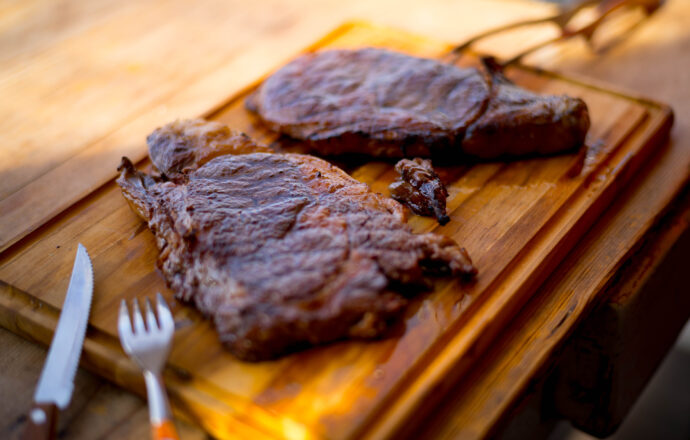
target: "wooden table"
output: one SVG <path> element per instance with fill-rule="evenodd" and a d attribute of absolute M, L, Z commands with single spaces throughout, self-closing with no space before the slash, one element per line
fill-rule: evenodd
<path fill-rule="evenodd" d="M 84 196 L 94 186 L 113 178 L 112 164 L 135 148 L 151 128 L 174 117 L 201 114 L 347 19 L 361 18 L 454 42 L 498 24 L 548 13 L 551 5 L 518 1 L 322 1 L 152 1 L 123 4 L 108 0 L 86 2 L 10 2 L 0 5 L 0 139 L 0 250 L 4 250 Z M 552 421 L 564 416 L 590 432 L 605 434 L 619 424 L 690 314 L 690 296 L 681 279 L 690 250 L 690 203 L 685 188 L 690 166 L 690 30 L 690 3 L 672 0 L 619 45 L 602 54 L 593 54 L 577 41 L 542 50 L 526 60 L 528 64 L 604 81 L 672 105 L 677 116 L 669 145 L 657 153 L 647 168 L 611 206 L 498 340 L 467 377 L 447 382 L 445 405 L 428 414 L 419 432 L 436 438 L 470 438 L 498 434 L 546 432 Z M 66 438 L 142 438 L 148 431 L 145 403 L 85 371 L 79 371 L 74 398 L 60 425 Z M 19 433 L 46 351 L 3 330 L 0 334 L 5 352 L 0 380 L 3 398 L 0 437 L 11 437 Z M 481 50 L 507 56 L 518 43 L 526 45 L 550 35 L 550 29 L 533 29 L 511 37 L 486 42 Z M 199 428 L 180 422 L 183 438 L 204 438 Z M 567 307 L 567 315 L 554 313 Z M 218 88 L 228 93 L 218 97 Z"/>

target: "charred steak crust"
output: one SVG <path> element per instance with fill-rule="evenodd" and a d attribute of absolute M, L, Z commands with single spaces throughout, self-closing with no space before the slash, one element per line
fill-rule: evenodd
<path fill-rule="evenodd" d="M 490 59 L 485 60 L 483 72 L 473 68 L 463 69 L 434 60 L 415 57 L 383 49 L 368 48 L 356 50 L 331 50 L 307 54 L 292 61 L 265 80 L 246 102 L 246 107 L 257 115 L 273 130 L 306 142 L 316 151 L 325 155 L 356 153 L 390 158 L 470 155 L 485 158 L 531 154 L 547 154 L 574 149 L 582 145 L 589 126 L 587 107 L 581 99 L 564 96 L 540 95 L 523 89 L 511 83 Z"/>
<path fill-rule="evenodd" d="M 416 158 L 412 160 L 403 159 L 396 163 L 395 169 L 399 174 L 399 178 L 389 185 L 389 189 L 392 197 L 407 206 L 414 212 L 419 215 L 435 217 L 441 226 L 447 224 L 450 219 L 446 212 L 446 200 L 448 196 L 447 189 L 433 169 L 431 161 L 427 159 Z"/>
<path fill-rule="evenodd" d="M 239 358 L 253 361 L 273 358 L 296 349 L 344 338 L 373 338 L 381 335 L 392 320 L 400 315 L 406 302 L 401 292 L 403 285 L 423 285 L 430 277 L 442 275 L 474 275 L 476 271 L 466 251 L 449 238 L 431 233 L 416 235 L 405 223 L 401 205 L 393 200 L 371 192 L 369 188 L 323 160 L 308 155 L 249 152 L 217 156 L 202 164 L 186 162 L 184 172 L 176 173 L 164 166 L 166 155 L 204 147 L 200 138 L 176 139 L 179 134 L 198 132 L 200 121 L 181 121 L 159 129 L 148 141 L 164 140 L 161 145 L 149 145 L 164 176 L 155 177 L 136 170 L 128 159 L 123 158 L 117 182 L 135 211 L 147 221 L 160 250 L 158 265 L 170 287 L 179 299 L 193 303 L 202 313 L 212 318 L 222 342 Z"/>

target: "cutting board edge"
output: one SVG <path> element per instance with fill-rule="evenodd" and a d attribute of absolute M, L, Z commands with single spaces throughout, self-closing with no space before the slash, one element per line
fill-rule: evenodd
<path fill-rule="evenodd" d="M 479 357 L 483 354 L 482 344 L 485 348 L 501 330 L 499 325 L 476 330 L 477 335 L 472 340 L 461 345 L 469 348 L 449 355 L 440 371 L 429 373 L 429 368 L 424 369 L 421 374 L 401 386 L 403 395 L 413 389 L 426 390 L 408 398 L 398 396 L 395 406 L 404 408 L 394 414 L 385 408 L 371 415 L 369 421 L 354 438 L 394 438 L 414 426 L 416 418 L 423 417 L 420 408 L 432 400 L 441 398 L 439 393 L 433 393 L 441 384 L 455 366 L 462 364 L 468 354 Z M 540 273 L 558 265 L 558 255 L 566 255 L 571 252 L 579 237 L 584 236 L 589 228 L 586 224 L 600 216 L 608 205 L 641 168 L 646 159 L 654 153 L 655 149 L 667 141 L 673 122 L 673 113 L 668 106 L 651 101 L 651 106 L 658 107 L 659 115 L 651 136 L 645 138 L 645 144 L 640 148 L 645 152 L 637 159 L 635 167 L 627 167 L 621 170 L 622 179 L 615 179 L 608 183 L 602 190 L 605 194 L 596 199 L 598 207 L 593 211 L 589 209 L 575 221 L 581 229 L 575 238 L 568 238 L 573 244 L 567 249 L 556 249 L 556 254 L 542 265 Z M 509 295 L 503 295 L 511 304 L 503 304 L 498 312 L 505 315 L 511 310 L 518 311 L 528 302 L 531 296 L 525 292 L 531 287 L 538 287 L 542 283 L 531 280 L 539 275 L 536 270 L 529 274 L 529 278 Z M 440 355 L 458 346 L 452 342 L 460 336 L 456 335 L 440 349 Z M 512 262 L 494 283 L 499 284 L 508 277 L 514 268 Z M 494 296 L 485 295 L 486 301 L 479 304 L 472 316 L 477 315 L 479 310 L 490 300 L 495 300 Z M 639 125 L 634 132 L 638 134 L 645 129 Z M 432 363 L 438 363 L 442 356 L 435 356 Z M 420 379 L 420 377 L 431 375 L 432 379 Z M 420 382 L 424 383 L 424 388 L 416 383 Z M 470 362 L 465 368 L 471 368 Z M 524 293 L 515 295 L 519 291 Z M 571 234 L 572 229 L 566 233 Z"/>

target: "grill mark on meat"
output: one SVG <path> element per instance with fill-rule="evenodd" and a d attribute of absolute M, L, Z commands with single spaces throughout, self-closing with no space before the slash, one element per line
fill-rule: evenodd
<path fill-rule="evenodd" d="M 268 127 L 293 138 L 306 141 L 313 150 L 326 155 L 353 153 L 392 158 L 470 155 L 486 159 L 502 156 L 520 156 L 528 154 L 550 154 L 574 149 L 582 145 L 589 126 L 588 109 L 582 100 L 565 96 L 539 95 L 516 86 L 505 77 L 497 63 L 491 58 L 482 59 L 483 69 L 460 68 L 433 60 L 415 57 L 382 49 L 369 48 L 356 50 L 332 50 L 306 54 L 289 63 L 267 79 L 246 100 L 246 108 L 257 114 Z"/>
<path fill-rule="evenodd" d="M 148 222 L 160 251 L 158 266 L 177 298 L 192 303 L 214 322 L 220 338 L 233 354 L 245 360 L 269 359 L 300 348 L 349 337 L 364 338 L 379 337 L 403 311 L 405 285 L 424 286 L 436 275 L 472 276 L 477 272 L 465 250 L 448 238 L 433 234 L 415 235 L 405 223 L 401 204 L 373 192 L 338 168 L 310 155 L 267 153 L 260 144 L 252 153 L 251 140 L 216 124 L 198 120 L 176 122 L 156 130 L 148 139 L 151 157 L 162 176 L 147 175 L 138 170 L 124 157 L 117 182 L 133 209 Z M 201 150 L 210 142 L 213 155 Z"/>

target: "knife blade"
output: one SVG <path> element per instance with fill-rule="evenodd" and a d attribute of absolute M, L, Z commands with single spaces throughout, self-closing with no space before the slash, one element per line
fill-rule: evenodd
<path fill-rule="evenodd" d="M 27 427 L 24 433 L 23 439 L 54 438 L 57 418 L 57 408 L 65 409 L 71 399 L 75 376 L 85 335 L 92 298 L 94 281 L 92 264 L 85 247 L 79 243 L 67 292 L 55 332 L 34 396 L 34 404 L 29 414 Z"/>

